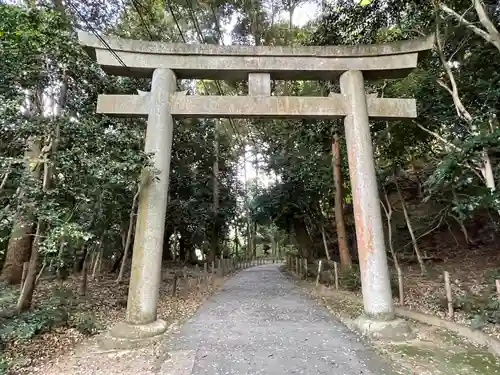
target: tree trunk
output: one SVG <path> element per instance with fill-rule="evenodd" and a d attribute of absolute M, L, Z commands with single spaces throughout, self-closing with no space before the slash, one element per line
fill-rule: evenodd
<path fill-rule="evenodd" d="M 397 181 L 397 177 L 394 177 L 394 182 L 396 186 L 399 198 L 401 202 L 404 215 L 407 226 L 409 232 L 411 237 L 414 250 L 417 257 L 418 262 L 420 266 L 422 274 L 426 274 L 426 266 L 419 249 L 416 237 L 414 233 L 410 218 L 407 210 L 404 198 L 401 192 L 401 190 Z"/>
<path fill-rule="evenodd" d="M 190 232 L 182 232 L 181 235 L 183 252 L 184 256 L 183 260 L 187 263 L 191 263 L 196 261 L 197 259 L 195 251 L 195 248 L 192 243 L 192 238 L 189 233 Z"/>
<path fill-rule="evenodd" d="M 186 241 L 185 237 L 181 234 L 181 236 L 179 240 L 179 259 L 182 261 L 187 261 L 187 254 L 188 254 Z"/>
<path fill-rule="evenodd" d="M 129 250 L 131 245 L 132 235 L 134 224 L 135 213 L 137 201 L 141 190 L 139 186 L 135 195 L 134 194 L 131 210 L 129 217 L 129 223 L 126 240 L 122 259 L 119 273 L 116 280 L 116 283 L 120 283 L 123 278 L 125 267 L 128 258 Z"/>
<path fill-rule="evenodd" d="M 64 254 L 65 244 L 64 237 L 60 238 L 60 242 L 58 254 L 58 265 L 56 274 L 61 286 L 62 286 L 62 282 L 67 278 L 67 272 L 64 268 Z"/>
<path fill-rule="evenodd" d="M 214 137 L 214 151 L 213 174 L 213 223 L 211 241 L 211 245 L 210 260 L 214 262 L 219 251 L 218 226 L 219 197 L 219 132 L 218 126 L 219 124 L 219 120 L 215 120 Z"/>
<path fill-rule="evenodd" d="M 173 236 L 172 250 L 171 251 L 172 256 L 174 263 L 178 258 L 178 254 L 180 259 L 182 259 L 180 255 L 181 254 L 177 229 L 174 229 Z"/>
<path fill-rule="evenodd" d="M 87 252 L 87 248 L 85 244 L 81 249 L 76 255 L 77 260 L 75 262 L 72 272 L 75 274 L 80 273 L 83 269 L 84 264 Z"/>
<path fill-rule="evenodd" d="M 122 250 L 113 261 L 111 266 L 110 269 L 110 273 L 116 273 L 119 269 L 121 266 L 123 260 L 124 254 L 124 253 Z"/>
<path fill-rule="evenodd" d="M 92 276 L 92 280 L 94 280 L 96 279 L 96 275 L 98 275 L 99 265 L 102 260 L 103 252 L 103 244 L 101 241 L 99 251 L 95 257 L 95 260 L 93 265 Z"/>
<path fill-rule="evenodd" d="M 174 260 L 173 255 L 171 249 L 171 243 L 170 239 L 173 233 L 172 228 L 167 226 L 165 229 L 162 256 L 163 261 L 164 260 Z"/>
<path fill-rule="evenodd" d="M 304 222 L 301 220 L 294 220 L 293 223 L 294 227 L 295 235 L 299 248 L 301 256 L 309 261 L 312 261 L 312 244 Z"/>
<path fill-rule="evenodd" d="M 0 276 L 0 280 L 12 285 L 21 283 L 23 264 L 29 260 L 33 242 L 34 218 L 32 214 L 27 212 L 22 215 L 20 213 L 15 220 L 12 229 L 6 252 L 4 264 Z M 25 153 L 25 170 L 31 175 L 33 179 L 39 179 L 41 174 L 40 163 L 35 161 L 39 159 L 41 151 L 40 141 L 30 137 L 27 142 L 29 148 Z M 23 203 L 23 195 L 22 187 L 20 187 L 19 200 Z"/>
<path fill-rule="evenodd" d="M 391 254 L 397 273 L 398 277 L 399 291 L 399 301 L 401 306 L 404 305 L 404 295 L 403 274 L 402 269 L 399 263 L 396 253 L 394 249 L 392 237 L 393 236 L 392 227 L 392 215 L 393 211 L 387 194 L 384 188 L 384 197 L 386 202 L 386 206 L 381 200 L 381 204 L 386 215 L 388 232 L 388 238 L 389 246 Z"/>
<path fill-rule="evenodd" d="M 81 282 L 79 288 L 79 295 L 81 296 L 85 296 L 87 292 L 88 270 L 89 258 L 87 249 L 85 249 L 85 253 L 83 263 L 81 275 Z"/>
<path fill-rule="evenodd" d="M 324 248 L 327 260 L 330 261 L 331 259 L 331 258 L 328 247 L 327 242 L 326 236 L 325 234 L 325 230 L 323 226 L 321 226 L 321 231 Z"/>
<path fill-rule="evenodd" d="M 32 233 L 33 223 L 29 220 L 24 220 L 20 218 L 15 221 L 8 244 L 5 260 L 0 278 L 0 281 L 2 281 L 12 285 L 21 283 L 23 264 L 29 260 L 29 256 L 32 246 Z"/>
<path fill-rule="evenodd" d="M 197 262 L 198 260 L 196 254 L 196 250 L 191 241 L 188 241 L 188 261 L 191 263 Z"/>
<path fill-rule="evenodd" d="M 341 156 L 339 138 L 337 134 L 334 134 L 333 138 L 332 147 L 333 175 L 335 190 L 335 212 L 336 228 L 340 258 L 340 262 L 343 267 L 348 267 L 352 265 L 352 261 L 347 240 L 347 235 L 344 218 L 343 207 L 344 196 L 343 187 L 343 182 L 341 166 Z"/>
<path fill-rule="evenodd" d="M 255 221 L 253 222 L 252 237 L 252 254 L 255 259 L 257 256 L 257 247 L 256 243 L 257 229 L 257 222 Z"/>
<path fill-rule="evenodd" d="M 277 254 L 276 253 L 276 243 L 275 232 L 271 233 L 271 253 L 273 258 L 275 258 Z"/>
<path fill-rule="evenodd" d="M 239 246 L 238 231 L 238 227 L 239 226 L 235 225 L 235 239 L 234 237 L 235 253 L 236 257 L 239 257 Z"/>
<path fill-rule="evenodd" d="M 458 219 L 460 218 L 452 214 L 449 214 L 459 225 L 462 232 L 464 236 L 465 241 L 467 245 L 472 244 L 474 244 L 474 241 L 471 240 L 469 236 L 468 232 L 462 220 Z M 451 227 L 450 229 L 450 234 L 451 232 Z"/>
<path fill-rule="evenodd" d="M 35 235 L 35 240 L 31 249 L 31 253 L 30 260 L 27 273 L 26 278 L 19 297 L 16 308 L 18 312 L 22 312 L 28 310 L 31 306 L 32 302 L 32 298 L 35 286 L 38 264 L 39 252 L 39 248 L 42 241 L 41 235 L 44 231 L 45 224 L 40 220 L 37 225 L 37 229 Z"/>

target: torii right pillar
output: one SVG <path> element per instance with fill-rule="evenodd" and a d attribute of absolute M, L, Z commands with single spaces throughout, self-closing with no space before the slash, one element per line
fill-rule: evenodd
<path fill-rule="evenodd" d="M 386 253 L 378 188 L 369 123 L 368 109 L 362 72 L 358 70 L 350 70 L 342 74 L 340 78 L 341 93 L 344 95 L 347 114 L 344 121 L 350 178 L 352 188 L 354 213 L 361 277 L 364 312 L 356 321 L 358 327 L 363 333 L 376 338 L 393 339 L 407 339 L 411 334 L 408 324 L 404 320 L 395 318 Z"/>

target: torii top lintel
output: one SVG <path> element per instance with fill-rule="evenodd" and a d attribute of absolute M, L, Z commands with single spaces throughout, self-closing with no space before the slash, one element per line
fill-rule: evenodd
<path fill-rule="evenodd" d="M 313 46 L 307 47 L 261 46 L 230 46 L 191 44 L 177 44 L 126 39 L 114 37 L 104 37 L 105 44 L 92 34 L 85 32 L 79 32 L 79 41 L 103 69 L 106 73 L 123 76 L 150 77 L 155 68 L 166 68 L 174 70 L 178 78 L 193 79 L 237 79 L 246 80 L 249 73 L 270 73 L 272 79 L 295 80 L 330 80 L 349 70 L 359 70 L 363 72 L 366 79 L 397 78 L 404 77 L 416 67 L 420 55 L 433 47 L 434 35 L 422 39 L 386 44 L 346 46 Z M 120 57 L 121 61 L 116 58 L 115 53 Z"/>

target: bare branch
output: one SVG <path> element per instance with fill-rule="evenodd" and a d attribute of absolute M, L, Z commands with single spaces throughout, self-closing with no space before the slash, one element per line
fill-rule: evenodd
<path fill-rule="evenodd" d="M 429 134 L 433 136 L 440 141 L 455 150 L 460 151 L 461 149 L 457 146 L 451 142 L 447 140 L 441 136 L 437 133 L 430 130 L 426 128 L 422 125 L 418 123 L 419 122 L 413 120 L 412 122 L 418 127 Z"/>
<path fill-rule="evenodd" d="M 485 10 L 483 2 L 480 0 L 473 0 L 473 4 L 480 21 L 483 26 L 487 31 L 489 38 L 489 42 L 492 44 L 500 51 L 500 34 L 496 28 L 487 14 L 486 10 Z"/>
<path fill-rule="evenodd" d="M 472 31 L 477 35 L 481 37 L 488 42 L 494 44 L 494 42 L 490 34 L 479 28 L 469 21 L 463 16 L 459 14 L 452 9 L 445 5 L 441 3 L 439 6 L 442 11 L 451 16 L 461 24 Z M 475 4 L 478 0 L 473 0 Z M 495 47 L 500 48 L 500 47 L 495 45 Z"/>
<path fill-rule="evenodd" d="M 449 206 L 440 210 L 437 214 L 432 221 L 431 225 L 435 222 L 438 217 L 440 217 L 438 224 L 425 232 L 417 237 L 416 240 L 418 240 L 428 235 L 440 227 L 449 207 Z M 404 245 L 397 250 L 399 251 L 412 244 L 412 241 L 410 241 Z"/>
<path fill-rule="evenodd" d="M 451 94 L 458 116 L 470 124 L 473 120 L 471 114 L 467 111 L 461 100 L 459 96 L 458 89 L 454 75 L 448 63 L 445 58 L 443 51 L 442 44 L 440 38 L 439 30 L 440 26 L 439 21 L 439 17 L 437 17 L 436 30 L 436 43 L 439 56 L 446 73 L 450 81 L 451 87 Z"/>
<path fill-rule="evenodd" d="M 379 198 L 380 203 L 387 217 L 388 214 L 388 211 L 382 199 Z"/>
<path fill-rule="evenodd" d="M 443 80 L 439 79 L 435 81 L 439 84 L 439 85 L 445 89 L 452 95 L 453 95 L 453 91 L 449 87 Z"/>
<path fill-rule="evenodd" d="M 7 168 L 9 168 L 8 169 L 3 177 L 1 182 L 0 185 L 0 193 L 3 190 L 7 182 L 9 176 L 12 171 L 11 167 L 11 163 L 10 162 Z"/>

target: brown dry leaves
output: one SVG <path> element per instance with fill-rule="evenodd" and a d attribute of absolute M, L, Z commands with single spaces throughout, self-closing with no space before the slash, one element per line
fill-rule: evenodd
<path fill-rule="evenodd" d="M 447 270 L 450 274 L 452 291 L 454 297 L 462 296 L 468 292 L 478 295 L 489 286 L 485 283 L 485 275 L 487 270 L 500 267 L 500 255 L 491 255 L 490 249 L 460 251 L 455 249 L 454 253 L 443 262 L 432 266 L 428 275 L 423 277 L 417 267 L 408 267 L 404 270 L 405 308 L 416 311 L 437 316 L 443 319 L 451 320 L 456 323 L 469 326 L 471 321 L 467 315 L 460 311 L 456 311 L 453 318 L 448 317 L 446 309 L 440 306 L 439 299 L 445 296 L 443 271 Z M 500 326 L 489 324 L 482 330 L 500 340 Z M 395 305 L 399 302 L 397 298 L 394 298 Z"/>
<path fill-rule="evenodd" d="M 396 374 L 430 375 L 491 375 L 500 374 L 500 361 L 489 353 L 486 349 L 478 348 L 468 341 L 442 329 L 409 320 L 412 332 L 417 336 L 413 339 L 402 342 L 372 341 L 373 345 L 380 354 L 384 356 L 393 367 Z M 353 293 L 338 291 L 324 287 L 314 288 L 309 284 L 308 292 L 348 327 L 352 325 L 353 319 L 359 316 L 363 309 L 361 297 Z"/>
<path fill-rule="evenodd" d="M 161 343 L 142 350 L 114 351 L 100 351 L 94 338 L 88 338 L 74 329 L 62 327 L 38 336 L 29 342 L 10 343 L 6 351 L 7 356 L 17 360 L 17 365 L 8 373 L 14 375 L 35 374 L 52 375 L 97 374 L 149 374 L 152 369 L 164 351 Z M 173 275 L 176 269 L 163 270 L 158 309 L 158 316 L 170 324 L 170 329 L 174 329 L 195 312 L 205 299 L 223 284 L 224 279 L 214 277 L 208 285 L 204 280 L 196 280 L 201 274 L 191 269 L 188 272 L 188 282 L 178 279 L 178 292 L 176 296 L 172 296 Z M 123 319 L 125 315 L 128 285 L 117 285 L 114 281 L 114 275 L 108 275 L 98 281 L 89 281 L 87 295 L 79 301 L 78 309 L 95 315 L 103 330 Z M 56 282 L 41 282 L 35 296 L 35 300 L 40 301 L 51 294 Z M 64 286 L 71 290 L 78 290 L 79 278 L 75 277 L 66 281 Z"/>

